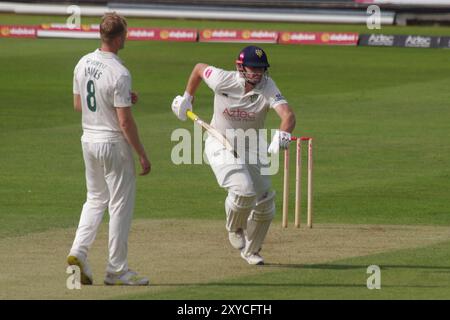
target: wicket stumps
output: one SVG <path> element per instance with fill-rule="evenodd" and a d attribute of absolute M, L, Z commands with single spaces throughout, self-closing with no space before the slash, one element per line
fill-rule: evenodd
<path fill-rule="evenodd" d="M 307 181 L 307 226 L 312 229 L 312 217 L 313 211 L 312 207 L 313 189 L 312 173 L 313 169 L 312 146 L 312 137 L 292 137 L 291 140 L 296 142 L 296 170 L 295 193 L 295 227 L 300 228 L 301 202 L 301 177 L 302 161 L 301 156 L 302 154 L 301 150 L 302 146 L 301 145 L 302 141 L 308 141 L 308 158 Z M 290 153 L 288 148 L 284 153 L 284 167 L 283 190 L 282 228 L 287 228 L 288 224 L 289 200 L 289 157 Z"/>

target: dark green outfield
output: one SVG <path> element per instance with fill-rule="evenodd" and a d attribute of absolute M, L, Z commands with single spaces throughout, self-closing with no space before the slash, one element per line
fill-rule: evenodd
<path fill-rule="evenodd" d="M 270 73 L 297 114 L 295 134 L 315 137 L 314 199 L 315 219 L 317 223 L 436 225 L 450 225 L 450 149 L 448 139 L 450 135 L 450 52 L 442 49 L 422 49 L 264 45 L 271 64 Z M 29 39 L 0 39 L 0 238 L 57 228 L 76 226 L 85 194 L 82 156 L 80 146 L 80 115 L 72 110 L 72 71 L 79 58 L 98 47 L 95 40 Z M 176 144 L 170 141 L 170 133 L 179 126 L 192 130 L 192 124 L 179 122 L 169 109 L 173 97 L 182 92 L 194 63 L 203 62 L 233 70 L 233 61 L 243 44 L 223 44 L 130 42 L 120 54 L 133 76 L 134 89 L 140 93 L 140 101 L 134 110 L 142 139 L 150 155 L 154 171 L 147 177 L 139 177 L 135 216 L 139 218 L 195 218 L 224 219 L 223 202 L 226 193 L 218 187 L 208 165 L 176 166 L 170 160 L 171 149 Z M 325 265 L 294 269 L 261 278 L 236 279 L 204 286 L 193 286 L 170 291 L 147 298 L 245 298 L 248 290 L 254 290 L 251 297 L 263 298 L 261 291 L 271 298 L 376 298 L 378 294 L 360 287 L 362 283 L 354 277 L 366 277 L 358 266 L 367 266 L 371 259 L 363 257 Z M 435 246 L 436 255 L 429 257 L 427 249 L 382 255 L 376 259 L 387 263 L 386 278 L 393 278 L 382 298 L 429 298 L 450 298 L 448 285 L 438 285 L 442 279 L 448 282 L 449 243 Z M 364 27 L 347 25 L 322 25 L 129 19 L 129 26 L 222 27 L 250 27 L 258 29 L 367 32 Z M 17 16 L 0 14 L 0 24 L 34 24 L 66 21 L 61 17 Z M 203 118 L 210 119 L 212 94 L 203 84 L 196 98 L 195 110 Z M 450 28 L 411 28 L 385 27 L 381 32 L 450 35 Z M 273 186 L 281 196 L 282 177 L 281 173 L 273 178 Z M 269 114 L 267 128 L 276 128 L 279 122 L 275 114 Z M 99 22 L 91 17 L 81 23 Z M 281 197 L 277 198 L 277 207 L 281 208 Z M 292 289 L 283 295 L 285 287 Z M 405 276 L 395 281 L 398 274 Z M 253 285 L 243 286 L 248 280 Z M 419 277 L 424 274 L 432 280 Z"/>

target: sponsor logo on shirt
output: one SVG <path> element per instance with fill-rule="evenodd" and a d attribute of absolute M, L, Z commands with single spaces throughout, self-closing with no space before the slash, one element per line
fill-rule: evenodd
<path fill-rule="evenodd" d="M 235 121 L 254 121 L 256 118 L 256 113 L 254 112 L 249 112 L 244 110 L 238 109 L 232 109 L 226 108 L 223 113 L 224 117 L 227 119 Z"/>

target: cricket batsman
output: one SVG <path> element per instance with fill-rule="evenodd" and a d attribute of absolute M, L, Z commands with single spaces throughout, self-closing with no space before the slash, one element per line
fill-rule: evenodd
<path fill-rule="evenodd" d="M 267 111 L 274 110 L 281 120 L 279 128 L 275 133 L 268 149 L 269 153 L 278 153 L 280 148 L 284 149 L 288 148 L 291 138 L 291 134 L 295 126 L 295 117 L 294 113 L 272 79 L 268 75 L 269 64 L 266 53 L 261 48 L 254 46 L 247 46 L 239 54 L 235 62 L 237 71 L 228 71 L 202 63 L 196 64 L 190 76 L 183 96 L 178 96 L 173 100 L 172 109 L 175 114 L 180 120 L 185 121 L 187 111 L 192 109 L 192 101 L 202 79 L 214 93 L 214 111 L 211 125 L 224 136 L 229 137 L 230 131 L 240 129 L 246 131 L 263 129 Z M 275 213 L 275 193 L 271 188 L 270 176 L 261 174 L 261 170 L 265 161 L 249 162 L 249 154 L 261 149 L 256 147 L 255 143 L 246 145 L 244 154 L 238 154 L 246 161 L 222 161 L 230 158 L 231 152 L 212 135 L 208 135 L 205 144 L 205 153 L 217 180 L 218 184 L 228 192 L 225 202 L 226 227 L 231 245 L 236 249 L 241 251 L 241 257 L 252 265 L 264 265 L 264 259 L 259 254 Z M 256 144 L 267 147 L 267 143 L 257 134 L 258 140 Z"/>

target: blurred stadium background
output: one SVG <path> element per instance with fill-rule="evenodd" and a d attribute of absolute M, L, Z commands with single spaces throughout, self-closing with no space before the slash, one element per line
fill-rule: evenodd
<path fill-rule="evenodd" d="M 7 12 L 36 13 L 44 13 L 46 9 L 41 8 L 20 6 L 20 4 L 48 4 L 57 5 L 76 4 L 94 6 L 105 6 L 109 8 L 138 9 L 143 12 L 148 11 L 159 12 L 161 18 L 165 15 L 160 11 L 165 11 L 166 17 L 175 17 L 174 12 L 194 10 L 221 12 L 241 12 L 249 14 L 256 13 L 269 12 L 273 15 L 267 19 L 283 21 L 287 18 L 282 14 L 302 14 L 315 16 L 318 22 L 323 22 L 320 16 L 325 17 L 339 15 L 344 23 L 352 23 L 355 16 L 365 15 L 368 5 L 374 4 L 379 6 L 383 12 L 394 17 L 392 23 L 400 25 L 425 24 L 448 24 L 450 20 L 450 1 L 446 0 L 329 0 L 325 1 L 317 0 L 283 0 L 279 1 L 261 0 L 189 0 L 185 1 L 165 0 L 104 1 L 98 0 L 70 1 L 18 1 L 13 2 L 0 2 L 0 11 Z M 57 13 L 56 8 L 48 7 L 49 13 Z M 303 22 L 313 22 L 315 18 L 309 18 Z M 215 18 L 206 15 L 202 18 Z M 241 16 L 234 19 L 246 19 Z M 145 17 L 145 12 L 139 14 Z M 302 17 L 296 20 L 302 22 Z"/>

